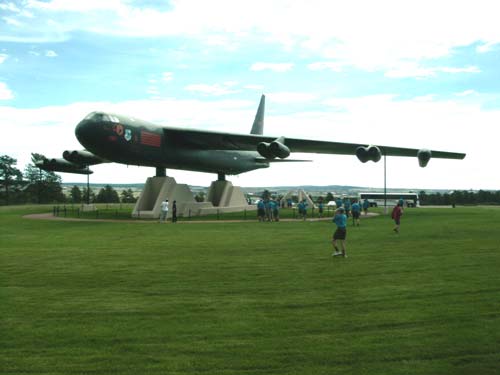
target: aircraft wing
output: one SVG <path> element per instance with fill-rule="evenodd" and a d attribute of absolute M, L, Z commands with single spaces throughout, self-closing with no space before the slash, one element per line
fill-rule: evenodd
<path fill-rule="evenodd" d="M 416 149 L 388 146 L 376 146 L 367 144 L 334 142 L 280 137 L 273 137 L 249 134 L 236 134 L 172 128 L 163 128 L 166 142 L 172 141 L 177 145 L 181 144 L 186 147 L 205 149 L 258 151 L 263 157 L 271 159 L 275 157 L 286 158 L 290 152 L 308 153 L 329 154 L 356 155 L 363 163 L 369 160 L 378 161 L 382 155 L 393 156 L 418 157 L 421 166 L 425 166 L 431 157 L 451 159 L 463 159 L 466 155 L 462 153 L 422 149 Z M 276 151 L 273 156 L 272 150 Z"/>

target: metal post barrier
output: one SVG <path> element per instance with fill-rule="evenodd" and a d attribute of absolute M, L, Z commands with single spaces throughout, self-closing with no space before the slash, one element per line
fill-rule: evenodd
<path fill-rule="evenodd" d="M 219 209 L 217 209 L 217 220 L 219 220 Z"/>
<path fill-rule="evenodd" d="M 191 220 L 191 209 L 189 209 L 188 214 L 188 220 Z"/>
<path fill-rule="evenodd" d="M 68 216 L 67 215 L 67 210 L 65 205 L 64 207 L 64 217 Z"/>
<path fill-rule="evenodd" d="M 248 219 L 247 218 L 247 211 L 245 208 L 244 213 L 244 220 Z"/>

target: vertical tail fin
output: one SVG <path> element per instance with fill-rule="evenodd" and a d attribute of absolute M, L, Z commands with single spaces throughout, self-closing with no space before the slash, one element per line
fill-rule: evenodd
<path fill-rule="evenodd" d="M 265 97 L 264 93 L 261 97 L 260 103 L 256 114 L 250 134 L 262 135 L 263 133 L 264 122 L 265 102 Z"/>

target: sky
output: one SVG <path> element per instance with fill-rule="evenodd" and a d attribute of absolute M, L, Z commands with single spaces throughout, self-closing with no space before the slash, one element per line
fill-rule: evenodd
<path fill-rule="evenodd" d="M 496 169 L 499 158 L 498 141 L 500 133 L 500 28 L 497 17 L 500 6 L 496 1 L 438 1 L 220 0 L 137 1 L 133 0 L 34 0 L 0 1 L 0 154 L 17 158 L 17 167 L 23 171 L 33 151 L 49 157 L 61 157 L 64 150 L 83 149 L 74 136 L 75 125 L 91 111 L 102 110 L 133 116 L 162 125 L 236 133 L 249 133 L 261 95 L 267 95 L 264 135 L 450 151 L 467 153 L 465 160 L 432 159 L 426 168 L 419 168 L 417 158 L 387 157 L 387 184 L 388 188 L 437 189 L 500 189 L 500 174 Z M 384 162 L 363 164 L 354 156 L 292 154 L 292 158 L 313 160 L 307 163 L 283 163 L 228 178 L 237 186 L 333 185 L 384 187 Z M 141 183 L 154 174 L 153 168 L 107 164 L 92 167 L 91 183 Z M 180 183 L 207 186 L 217 177 L 212 174 L 170 170 L 166 172 Z M 85 182 L 86 176 L 60 173 L 64 182 Z"/>

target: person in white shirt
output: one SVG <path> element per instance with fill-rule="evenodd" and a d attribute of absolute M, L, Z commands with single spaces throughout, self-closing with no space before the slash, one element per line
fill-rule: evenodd
<path fill-rule="evenodd" d="M 160 223 L 163 222 L 167 221 L 166 220 L 169 208 L 168 198 L 166 200 L 162 202 L 161 206 L 161 210 Z"/>

